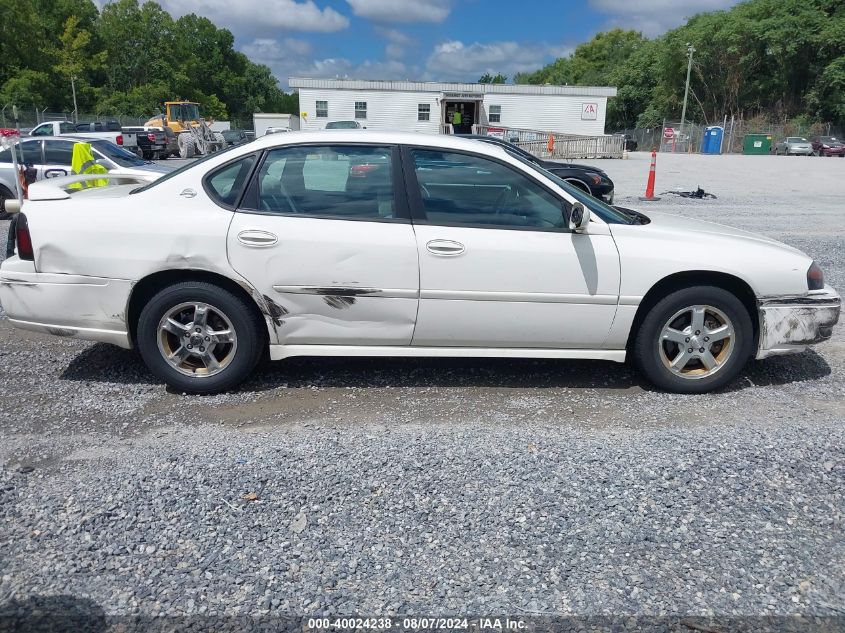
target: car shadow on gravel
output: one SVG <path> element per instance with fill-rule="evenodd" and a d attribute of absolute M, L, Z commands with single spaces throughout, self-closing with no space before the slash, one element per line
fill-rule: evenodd
<path fill-rule="evenodd" d="M 73 358 L 61 374 L 62 379 L 74 381 L 115 383 L 119 384 L 148 385 L 161 383 L 147 368 L 141 358 L 136 352 L 103 343 L 97 343 L 90 346 Z"/>
<path fill-rule="evenodd" d="M 0 605 L 0 631 L 59 633 L 63 632 L 86 633 L 100 633 L 107 630 L 108 622 L 104 610 L 96 603 L 89 599 L 70 595 L 54 595 L 48 596 L 32 595 L 22 600 L 12 600 Z"/>
<path fill-rule="evenodd" d="M 473 358 L 412 358 L 302 357 L 273 362 L 264 361 L 237 391 L 256 392 L 272 390 L 284 385 L 288 388 L 333 387 L 381 388 L 388 387 L 446 387 L 624 389 L 639 388 L 649 392 L 655 390 L 641 375 L 627 364 L 587 360 Z M 105 344 L 95 344 L 76 356 L 61 374 L 63 380 L 154 385 L 161 382 L 149 372 L 137 353 Z M 721 391 L 732 392 L 755 386 L 774 386 L 823 378 L 833 371 L 825 359 L 813 350 L 801 354 L 750 362 L 739 378 Z"/>

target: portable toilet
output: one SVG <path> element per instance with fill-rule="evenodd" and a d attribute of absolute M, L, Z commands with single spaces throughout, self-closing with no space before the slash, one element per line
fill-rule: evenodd
<path fill-rule="evenodd" d="M 701 152 L 703 154 L 721 154 L 721 149 L 724 132 L 724 129 L 720 126 L 710 126 L 705 128 Z"/>

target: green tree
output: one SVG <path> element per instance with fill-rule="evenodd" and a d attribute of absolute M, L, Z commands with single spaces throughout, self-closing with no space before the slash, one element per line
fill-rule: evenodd
<path fill-rule="evenodd" d="M 505 84 L 509 78 L 507 76 L 500 73 L 498 73 L 494 76 L 489 73 L 486 73 L 479 78 L 478 83 L 493 84 Z"/>

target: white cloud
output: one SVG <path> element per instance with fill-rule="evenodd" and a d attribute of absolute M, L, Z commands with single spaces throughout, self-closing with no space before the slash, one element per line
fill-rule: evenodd
<path fill-rule="evenodd" d="M 690 17 L 698 13 L 725 9 L 737 4 L 740 0 L 588 0 L 592 9 L 610 16 L 611 25 L 641 31 L 647 36 L 653 37 L 682 24 Z"/>
<path fill-rule="evenodd" d="M 291 0 L 161 0 L 162 6 L 176 17 L 192 13 L 208 18 L 218 26 L 228 28 L 237 34 L 268 32 L 280 29 L 304 32 L 335 32 L 345 29 L 349 26 L 349 18 L 330 7 L 321 8 L 312 0 L 299 1 Z"/>
<path fill-rule="evenodd" d="M 409 66 L 398 60 L 373 61 L 369 59 L 357 64 L 345 57 L 331 57 L 315 60 L 312 55 L 312 47 L 305 42 L 291 38 L 279 40 L 264 38 L 257 38 L 241 49 L 255 62 L 267 65 L 279 80 L 282 86 L 286 88 L 289 77 L 296 76 L 314 78 L 326 78 L 345 77 L 361 79 L 403 79 L 420 77 L 421 69 Z"/>
<path fill-rule="evenodd" d="M 451 10 L 451 0 L 346 0 L 356 16 L 361 17 L 377 22 L 396 22 L 413 23 L 418 22 L 439 23 L 446 19 Z"/>
<path fill-rule="evenodd" d="M 399 59 L 405 56 L 407 46 L 413 42 L 413 39 L 406 34 L 398 30 L 389 28 L 380 27 L 376 27 L 377 32 L 389 42 L 385 48 L 385 54 L 388 59 Z"/>
<path fill-rule="evenodd" d="M 569 54 L 572 49 L 546 45 L 523 45 L 513 41 L 465 44 L 460 41 L 449 41 L 437 45 L 425 64 L 428 77 L 440 80 L 475 81 L 485 73 L 502 73 L 512 79 L 516 73 L 537 70 L 551 59 Z"/>

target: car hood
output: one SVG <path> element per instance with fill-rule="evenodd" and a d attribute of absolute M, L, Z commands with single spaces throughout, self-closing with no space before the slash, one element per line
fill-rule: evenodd
<path fill-rule="evenodd" d="M 670 232 L 706 234 L 712 236 L 721 236 L 741 239 L 769 245 L 784 249 L 795 253 L 803 255 L 801 251 L 776 240 L 755 233 L 716 223 L 666 213 L 650 212 L 646 216 L 652 221 L 644 227 L 649 227 Z"/>
<path fill-rule="evenodd" d="M 808 142 L 788 142 L 787 144 L 790 146 L 795 147 L 799 147 L 804 148 L 811 147 L 811 144 Z"/>

